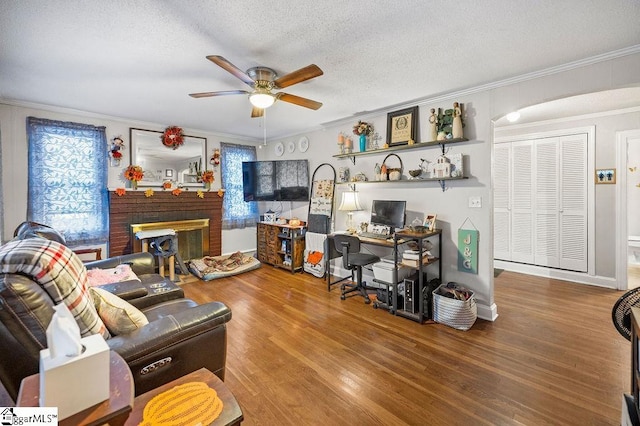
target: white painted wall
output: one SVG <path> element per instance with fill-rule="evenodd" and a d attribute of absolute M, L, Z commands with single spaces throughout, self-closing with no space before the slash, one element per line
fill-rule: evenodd
<path fill-rule="evenodd" d="M 430 108 L 449 108 L 455 100 L 464 104 L 466 115 L 465 135 L 471 141 L 451 147 L 451 152 L 462 152 L 468 157 L 468 180 L 452 182 L 444 193 L 436 183 L 406 186 L 401 183 L 377 186 L 373 185 L 359 187 L 365 209 L 370 208 L 370 201 L 375 198 L 404 199 L 408 200 L 408 209 L 416 214 L 431 212 L 438 214 L 438 227 L 443 229 L 443 281 L 459 281 L 474 290 L 478 298 L 479 317 L 494 320 L 497 315 L 493 289 L 492 192 L 491 173 L 493 129 L 492 121 L 513 110 L 559 98 L 608 89 L 640 85 L 640 53 L 626 56 L 575 68 L 569 67 L 549 73 L 515 79 L 511 84 L 500 83 L 425 100 L 405 106 L 420 105 L 420 133 L 426 136 L 427 116 Z M 0 105 L 0 127 L 2 131 L 4 202 L 4 236 L 7 237 L 26 216 L 26 151 L 25 118 L 30 114 L 47 118 L 71 120 L 107 126 L 108 138 L 120 134 L 127 136 L 129 126 L 161 130 L 165 126 L 130 122 L 69 112 L 50 111 L 44 107 L 40 109 Z M 358 157 L 355 167 L 348 160 L 337 160 L 331 156 L 337 152 L 336 141 L 339 130 L 349 132 L 358 119 L 372 122 L 377 130 L 384 135 L 386 126 L 386 113 L 377 115 L 352 117 L 327 126 L 324 130 L 309 131 L 310 148 L 304 155 L 297 150 L 292 154 L 285 153 L 282 158 L 309 158 L 311 171 L 321 163 L 328 162 L 337 167 L 348 164 L 353 172 L 362 171 L 371 176 L 374 165 L 383 159 L 376 156 Z M 478 276 L 457 271 L 456 231 L 468 217 L 480 234 L 479 267 Z M 223 252 L 227 253 L 239 249 L 255 247 L 255 230 L 251 228 L 241 231 L 223 232 Z M 405 170 L 417 166 L 420 157 L 434 159 L 439 154 L 436 148 L 401 153 Z M 209 150 L 222 140 L 232 140 L 185 129 L 191 135 L 209 137 Z M 294 203 L 291 215 L 306 219 L 307 206 L 303 203 Z M 467 208 L 470 195 L 482 197 L 482 207 L 478 209 Z M 258 159 L 274 159 L 272 140 L 267 149 L 258 153 Z M 118 186 L 118 170 L 110 170 L 109 186 Z M 336 212 L 336 229 L 342 229 L 346 219 L 342 212 Z M 356 222 L 368 218 L 368 212 L 359 212 L 355 217 Z M 281 140 L 298 140 L 299 134 Z M 283 211 L 288 212 L 290 207 L 285 204 Z M 404 109 L 404 104 L 391 110 Z M 418 88 L 416 98 L 421 96 Z"/>

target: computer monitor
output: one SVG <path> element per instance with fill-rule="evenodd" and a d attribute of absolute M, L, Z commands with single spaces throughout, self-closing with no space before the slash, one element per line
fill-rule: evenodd
<path fill-rule="evenodd" d="M 382 225 L 392 227 L 391 231 L 393 232 L 395 228 L 404 228 L 405 224 L 406 208 L 406 201 L 380 200 L 373 200 L 372 204 L 370 224 L 375 225 Z"/>

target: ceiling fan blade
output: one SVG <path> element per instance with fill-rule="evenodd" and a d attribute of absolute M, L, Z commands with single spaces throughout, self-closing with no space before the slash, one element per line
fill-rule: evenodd
<path fill-rule="evenodd" d="M 323 71 L 315 64 L 312 64 L 305 67 L 285 75 L 279 78 L 274 81 L 274 86 L 277 88 L 284 88 L 319 76 L 323 75 Z"/>
<path fill-rule="evenodd" d="M 287 102 L 308 108 L 315 110 L 319 109 L 323 104 L 319 102 L 309 99 L 281 92 L 276 95 L 278 99 Z"/>
<path fill-rule="evenodd" d="M 213 97 L 216 96 L 232 95 L 243 94 L 248 94 L 249 92 L 242 90 L 232 90 L 228 91 L 206 92 L 196 93 L 192 93 L 188 95 L 192 97 L 195 98 Z"/>
<path fill-rule="evenodd" d="M 252 87 L 254 86 L 254 80 L 250 78 L 247 74 L 238 68 L 222 56 L 214 55 L 210 55 L 206 57 L 206 58 L 227 71 L 248 85 Z"/>
<path fill-rule="evenodd" d="M 253 107 L 252 110 L 251 114 L 251 118 L 255 118 L 262 117 L 264 113 L 264 109 Z"/>

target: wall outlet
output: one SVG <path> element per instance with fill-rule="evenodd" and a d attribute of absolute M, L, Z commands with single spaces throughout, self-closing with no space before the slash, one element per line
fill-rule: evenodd
<path fill-rule="evenodd" d="M 471 208 L 481 208 L 482 206 L 482 198 L 479 196 L 473 196 L 468 198 L 468 207 Z"/>

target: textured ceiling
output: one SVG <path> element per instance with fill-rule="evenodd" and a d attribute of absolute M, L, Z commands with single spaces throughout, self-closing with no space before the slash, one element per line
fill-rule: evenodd
<path fill-rule="evenodd" d="M 250 119 L 251 106 L 245 95 L 192 99 L 188 93 L 249 88 L 236 78 L 204 58 L 208 55 L 222 55 L 242 70 L 259 65 L 271 67 L 281 76 L 315 62 L 324 72 L 323 76 L 283 89 L 289 93 L 323 102 L 323 108 L 315 111 L 279 101 L 266 112 L 269 139 L 293 134 L 354 115 L 533 72 L 640 44 L 640 2 L 631 0 L 531 0 L 441 1 L 406 0 L 386 1 L 322 1 L 100 0 L 0 0 L 0 95 L 2 99 L 53 105 L 136 120 L 259 139 L 263 136 L 262 119 Z"/>

